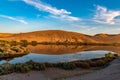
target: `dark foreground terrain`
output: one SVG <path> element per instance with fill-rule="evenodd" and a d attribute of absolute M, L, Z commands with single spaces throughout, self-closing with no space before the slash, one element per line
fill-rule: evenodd
<path fill-rule="evenodd" d="M 20 74 L 22 73 L 14 73 L 7 75 L 0 76 L 0 80 L 120 80 L 119 78 L 120 74 L 120 57 L 111 62 L 109 66 L 103 69 L 97 70 L 86 69 L 84 70 L 85 69 L 80 70 L 82 69 L 68 70 L 69 71 L 60 69 L 56 68 L 58 69 L 54 68 L 51 68 L 44 71 L 32 71 L 28 73 L 22 74 L 24 73 Z"/>

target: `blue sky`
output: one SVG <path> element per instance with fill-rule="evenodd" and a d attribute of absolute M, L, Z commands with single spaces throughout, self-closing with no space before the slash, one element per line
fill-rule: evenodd
<path fill-rule="evenodd" d="M 47 30 L 51 29 L 57 30 L 55 29 L 79 32 L 81 33 L 93 35 L 94 34 L 101 33 L 116 34 L 120 33 L 120 0 L 1 0 L 0 5 L 0 32 L 9 33 L 32 32 L 31 31 Z"/>

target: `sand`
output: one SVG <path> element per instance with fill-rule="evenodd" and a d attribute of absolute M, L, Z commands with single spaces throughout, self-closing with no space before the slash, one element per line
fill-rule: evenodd
<path fill-rule="evenodd" d="M 115 59 L 114 62 L 113 60 L 109 66 L 103 69 L 97 70 L 93 70 L 87 69 L 89 70 L 82 69 L 68 70 L 64 70 L 57 68 L 50 68 L 44 71 L 32 71 L 28 73 L 14 73 L 6 75 L 0 76 L 0 80 L 120 80 L 120 58 Z"/>

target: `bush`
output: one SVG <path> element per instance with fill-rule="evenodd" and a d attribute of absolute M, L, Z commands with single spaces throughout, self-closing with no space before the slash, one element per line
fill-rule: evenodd
<path fill-rule="evenodd" d="M 49 68 L 50 67 L 56 67 L 56 65 L 52 63 L 45 63 L 45 66 Z"/>
<path fill-rule="evenodd" d="M 92 61 L 88 63 L 90 64 L 89 65 L 92 67 L 97 67 L 97 63 L 93 61 Z"/>
<path fill-rule="evenodd" d="M 106 54 L 105 55 L 106 58 L 113 57 L 115 56 L 110 52 Z"/>
<path fill-rule="evenodd" d="M 89 69 L 90 67 L 89 63 L 87 62 L 83 62 L 85 61 L 81 62 L 77 62 L 75 63 L 77 67 L 86 68 L 84 69 Z"/>
<path fill-rule="evenodd" d="M 30 61 L 26 62 L 26 64 L 31 65 L 35 64 L 34 63 L 31 59 Z"/>
<path fill-rule="evenodd" d="M 40 70 L 38 71 L 42 70 L 45 70 L 46 68 L 45 64 L 43 63 L 35 63 L 31 66 L 33 66 L 33 70 Z"/>
<path fill-rule="evenodd" d="M 97 65 L 98 66 L 104 66 L 106 62 L 103 60 L 98 60 L 96 61 Z"/>
<path fill-rule="evenodd" d="M 63 63 L 59 66 L 63 69 L 68 70 L 72 70 L 76 68 L 76 65 L 73 63 Z"/>
<path fill-rule="evenodd" d="M 39 43 L 36 41 L 31 41 L 30 45 L 31 43 L 31 45 L 35 46 Z"/>
<path fill-rule="evenodd" d="M 19 72 L 24 73 L 29 72 L 31 70 L 31 66 L 29 65 L 24 64 L 20 63 L 22 64 L 18 63 L 20 64 L 15 64 L 14 66 L 15 72 Z"/>
<path fill-rule="evenodd" d="M 15 46 L 19 44 L 17 41 L 11 41 L 10 44 L 11 46 Z"/>
<path fill-rule="evenodd" d="M 115 58 L 109 57 L 102 59 L 107 63 L 113 60 Z"/>
<path fill-rule="evenodd" d="M 27 40 L 20 40 L 20 45 L 25 46 L 25 47 L 29 44 Z"/>
<path fill-rule="evenodd" d="M 14 72 L 14 68 L 13 65 L 8 64 L 4 64 L 0 66 L 0 75 L 12 73 Z"/>

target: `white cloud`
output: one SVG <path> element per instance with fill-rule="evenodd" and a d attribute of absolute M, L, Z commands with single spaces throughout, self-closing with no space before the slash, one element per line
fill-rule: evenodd
<path fill-rule="evenodd" d="M 92 31 L 97 29 L 97 27 L 91 27 L 93 28 L 88 28 L 87 31 Z"/>
<path fill-rule="evenodd" d="M 71 21 L 78 21 L 81 19 L 73 16 L 70 16 L 71 12 L 68 11 L 64 9 L 58 9 L 54 7 L 53 7 L 50 5 L 49 5 L 37 0 L 23 0 L 24 2 L 35 7 L 36 8 L 41 11 L 44 11 L 49 13 L 52 14 L 52 17 L 57 18 L 63 19 Z"/>
<path fill-rule="evenodd" d="M 5 15 L 0 15 L 0 17 L 4 18 L 15 21 L 25 24 L 27 24 L 29 23 L 24 20 L 22 19 L 17 19 L 17 18 Z"/>
<path fill-rule="evenodd" d="M 57 19 L 59 19 L 71 21 L 80 21 L 80 19 L 76 17 L 65 15 L 51 15 L 49 16 Z"/>
<path fill-rule="evenodd" d="M 96 14 L 94 16 L 94 21 L 99 23 L 108 24 L 116 24 L 116 19 L 115 18 L 119 16 L 120 16 L 120 11 L 109 10 L 105 7 L 99 6 L 97 6 Z"/>

